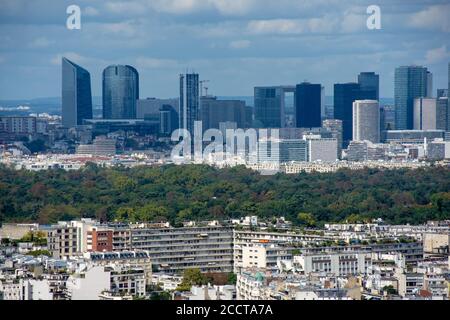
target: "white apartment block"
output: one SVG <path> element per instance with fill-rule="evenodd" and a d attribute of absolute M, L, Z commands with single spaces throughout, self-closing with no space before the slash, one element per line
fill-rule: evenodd
<path fill-rule="evenodd" d="M 278 269 L 278 265 L 280 261 L 292 261 L 292 247 L 284 246 L 280 246 L 273 244 L 269 245 L 259 244 L 244 246 L 242 248 L 242 268 L 254 268 L 265 269 L 275 271 Z"/>
<path fill-rule="evenodd" d="M 290 245 L 294 243 L 303 245 L 314 244 L 318 244 L 326 240 L 330 240 L 332 238 L 311 234 L 299 234 L 291 232 L 275 232 L 263 231 L 241 230 L 233 230 L 233 259 L 234 263 L 233 270 L 237 273 L 244 265 L 244 248 L 250 248 L 257 251 L 249 252 L 250 249 L 246 249 L 246 264 L 259 262 L 267 268 L 276 269 L 278 260 L 285 260 L 289 258 L 294 247 Z M 263 247 L 261 250 L 257 247 Z"/>
<path fill-rule="evenodd" d="M 304 272 L 306 275 L 312 273 L 323 273 L 332 274 L 336 276 L 344 276 L 362 274 L 367 274 L 368 269 L 371 267 L 371 254 L 366 252 L 353 252 L 355 253 L 348 252 L 343 253 L 319 254 L 304 254 L 294 257 L 294 263 L 300 265 L 300 270 Z"/>

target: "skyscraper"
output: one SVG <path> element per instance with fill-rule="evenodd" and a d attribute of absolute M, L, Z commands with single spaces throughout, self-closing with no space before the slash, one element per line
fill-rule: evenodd
<path fill-rule="evenodd" d="M 353 113 L 353 102 L 356 100 L 367 100 L 365 99 L 375 100 L 376 96 L 374 90 L 361 90 L 359 83 L 345 83 L 341 84 L 334 84 L 334 115 L 336 119 L 342 120 L 343 126 L 343 137 L 344 147 L 346 147 L 353 136 L 353 123 L 352 119 Z"/>
<path fill-rule="evenodd" d="M 381 131 L 390 130 L 394 130 L 395 128 L 395 106 L 393 105 L 383 105 L 381 106 L 380 107 L 380 129 Z"/>
<path fill-rule="evenodd" d="M 338 158 L 341 158 L 343 139 L 343 129 L 342 120 L 334 119 L 324 119 L 322 123 L 322 127 L 327 130 L 331 133 L 331 137 L 336 139 L 337 141 L 337 146 Z"/>
<path fill-rule="evenodd" d="M 426 93 L 426 97 L 431 98 L 433 97 L 433 76 L 431 72 L 429 71 L 427 71 L 427 80 Z"/>
<path fill-rule="evenodd" d="M 439 130 L 450 131 L 450 109 L 448 103 L 448 98 L 446 97 L 439 97 L 441 98 L 436 98 L 436 129 Z"/>
<path fill-rule="evenodd" d="M 437 98 L 446 97 L 447 99 L 448 95 L 448 89 L 437 89 L 437 97 L 436 95 Z"/>
<path fill-rule="evenodd" d="M 255 120 L 258 124 L 258 126 L 266 128 L 281 128 L 285 127 L 285 94 L 288 92 L 295 92 L 295 86 L 270 86 L 268 87 L 254 87 L 254 114 Z"/>
<path fill-rule="evenodd" d="M 304 128 L 321 127 L 321 106 L 322 86 L 319 84 L 313 84 L 306 82 L 297 85 L 295 93 L 295 122 L 297 128 Z"/>
<path fill-rule="evenodd" d="M 160 120 L 159 118 L 160 126 L 160 132 L 161 134 L 170 135 L 174 130 L 178 128 L 179 123 L 178 122 L 178 115 L 176 111 L 172 105 L 168 105 L 166 104 L 161 107 L 160 112 Z"/>
<path fill-rule="evenodd" d="M 379 75 L 373 72 L 361 72 L 358 76 L 358 83 L 360 86 L 361 90 L 366 91 L 370 91 L 374 92 L 373 100 L 374 99 L 379 101 Z"/>
<path fill-rule="evenodd" d="M 437 107 L 437 103 L 436 99 L 432 98 L 414 98 L 413 126 L 413 130 L 436 130 L 437 128 L 438 111 Z"/>
<path fill-rule="evenodd" d="M 413 112 L 414 98 L 427 97 L 427 89 L 430 75 L 427 72 L 427 68 L 419 66 L 402 66 L 395 69 L 395 90 L 394 97 L 395 95 L 396 118 L 396 129 L 400 130 L 413 129 Z"/>
<path fill-rule="evenodd" d="M 180 93 L 179 110 L 179 114 L 180 128 L 187 129 L 190 133 L 193 138 L 194 132 L 194 122 L 199 120 L 200 99 L 199 86 L 199 75 L 195 73 L 189 74 L 180 74 Z"/>
<path fill-rule="evenodd" d="M 380 111 L 379 104 L 377 100 L 357 100 L 353 102 L 353 141 L 369 141 L 373 143 L 380 143 Z"/>
<path fill-rule="evenodd" d="M 136 119 L 136 102 L 139 98 L 139 75 L 136 69 L 127 65 L 112 65 L 104 69 L 103 74 L 103 119 Z"/>
<path fill-rule="evenodd" d="M 78 65 L 63 57 L 62 60 L 62 124 L 66 127 L 72 127 L 83 124 L 83 119 L 92 119 L 92 102 L 90 76 L 88 71 Z"/>
<path fill-rule="evenodd" d="M 245 128 L 246 120 L 246 116 L 245 101 L 237 100 L 219 100 L 213 96 L 204 96 L 200 98 L 201 103 L 201 107 L 200 118 L 202 122 L 202 127 L 203 131 L 213 128 L 218 130 L 221 122 L 232 122 L 236 123 L 237 128 Z"/>

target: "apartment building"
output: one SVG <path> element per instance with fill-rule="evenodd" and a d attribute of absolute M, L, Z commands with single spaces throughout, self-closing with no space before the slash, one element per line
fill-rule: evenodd
<path fill-rule="evenodd" d="M 152 264 L 151 259 L 148 252 L 144 251 L 122 251 L 120 252 L 90 252 L 85 254 L 84 257 L 86 258 L 95 265 L 100 266 L 109 266 L 113 265 L 118 266 L 126 266 L 131 268 L 135 268 L 144 270 L 145 277 L 147 281 L 147 283 L 151 283 L 152 277 Z"/>
<path fill-rule="evenodd" d="M 37 118 L 29 116 L 5 116 L 0 118 L 0 130 L 8 133 L 21 134 L 31 134 L 36 132 L 36 124 Z"/>
<path fill-rule="evenodd" d="M 70 276 L 67 281 L 67 298 L 71 300 L 99 300 L 103 294 L 110 293 L 111 295 L 140 296 L 144 296 L 146 283 L 145 270 L 138 268 L 132 268 L 128 266 L 118 266 L 111 265 L 107 266 L 92 266 L 80 272 L 78 272 Z"/>
<path fill-rule="evenodd" d="M 92 230 L 87 232 L 88 243 L 87 246 L 88 246 L 87 250 L 90 251 L 96 252 L 113 251 L 113 230 L 107 230 L 99 228 L 99 229 L 95 228 Z"/>
<path fill-rule="evenodd" d="M 367 274 L 368 270 L 371 266 L 371 254 L 367 252 L 344 252 L 340 253 L 313 254 L 304 254 L 294 257 L 294 263 L 296 263 L 300 266 L 300 270 L 304 272 L 304 274 L 317 273 L 325 273 L 332 274 L 336 276 L 343 276 L 363 274 Z"/>
<path fill-rule="evenodd" d="M 233 248 L 234 272 L 237 273 L 243 268 L 244 262 L 244 248 L 251 247 L 254 249 L 245 249 L 246 255 L 246 265 L 251 261 L 247 259 L 255 259 L 254 256 L 265 256 L 261 262 L 266 267 L 276 267 L 277 259 L 284 259 L 289 257 L 295 245 L 300 245 L 305 246 L 311 244 L 319 244 L 326 240 L 331 240 L 331 237 L 312 234 L 299 234 L 287 232 L 274 232 L 264 231 L 242 230 L 233 230 L 233 240 L 234 246 Z M 259 255 L 254 254 L 250 256 L 250 253 L 259 253 Z M 255 252 L 251 252 L 248 250 L 256 250 Z"/>
<path fill-rule="evenodd" d="M 421 242 L 407 242 L 403 243 L 399 242 L 392 242 L 387 243 L 381 243 L 366 245 L 354 245 L 340 246 L 318 247 L 312 247 L 302 248 L 302 253 L 306 254 L 321 253 L 326 252 L 330 253 L 337 252 L 369 252 L 375 254 L 392 253 L 396 253 L 401 254 L 404 261 L 406 265 L 413 266 L 417 265 L 419 261 L 423 260 L 423 246 Z"/>
<path fill-rule="evenodd" d="M 125 268 L 116 268 L 111 270 L 110 277 L 110 289 L 113 293 L 117 293 L 121 295 L 128 295 L 141 297 L 145 296 L 146 290 L 146 274 L 143 269 L 135 268 Z"/>
<path fill-rule="evenodd" d="M 281 261 L 291 260 L 293 248 L 288 246 L 270 245 L 266 245 L 256 244 L 242 247 L 242 268 L 255 268 L 268 269 L 274 271 L 278 269 L 278 262 Z"/>
<path fill-rule="evenodd" d="M 233 269 L 233 232 L 231 227 L 217 225 L 211 226 L 202 226 L 174 228 L 170 227 L 162 228 L 149 228 L 145 226 L 134 227 L 130 228 L 131 246 L 134 250 L 143 250 L 147 251 L 152 261 L 152 264 L 162 271 L 170 273 L 181 272 L 188 268 L 198 268 L 203 272 L 231 272 Z"/>
<path fill-rule="evenodd" d="M 448 255 L 449 253 L 450 236 L 450 232 L 442 232 L 436 233 L 438 232 L 430 233 L 432 232 L 424 233 L 423 238 L 424 253 L 428 255 Z"/>
<path fill-rule="evenodd" d="M 423 288 L 424 280 L 424 274 L 420 273 L 410 272 L 404 272 L 397 275 L 398 281 L 398 288 L 399 288 L 398 292 L 401 297 L 416 295 Z"/>
<path fill-rule="evenodd" d="M 47 235 L 47 246 L 53 257 L 57 259 L 66 259 L 74 255 L 78 254 L 82 252 L 82 248 L 79 242 L 79 237 L 78 228 L 69 222 L 61 222 L 56 225 L 54 225 L 48 230 Z"/>
<path fill-rule="evenodd" d="M 245 271 L 244 272 L 237 274 L 236 289 L 237 296 L 237 300 L 263 300 L 263 290 L 266 283 L 266 277 L 264 273 L 261 272 Z"/>

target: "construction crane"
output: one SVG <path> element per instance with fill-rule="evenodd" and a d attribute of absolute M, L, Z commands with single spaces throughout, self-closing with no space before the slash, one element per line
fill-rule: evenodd
<path fill-rule="evenodd" d="M 200 82 L 199 80 L 200 86 L 200 95 L 203 96 L 203 84 L 206 83 L 210 82 L 210 80 L 201 80 Z M 204 95 L 207 96 L 208 87 L 205 87 L 206 94 Z"/>

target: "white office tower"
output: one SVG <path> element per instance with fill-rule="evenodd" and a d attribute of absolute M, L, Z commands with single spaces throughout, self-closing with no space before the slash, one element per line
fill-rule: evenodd
<path fill-rule="evenodd" d="M 323 138 L 319 135 L 304 135 L 303 139 L 307 142 L 308 151 L 307 153 L 309 162 L 335 162 L 338 158 L 338 140 L 335 138 Z"/>
<path fill-rule="evenodd" d="M 380 139 L 380 110 L 378 101 L 374 100 L 357 100 L 353 102 L 353 141 L 369 141 L 373 143 L 379 143 Z"/>
<path fill-rule="evenodd" d="M 448 130 L 449 115 L 448 100 L 444 97 L 439 98 L 416 98 L 414 101 L 414 117 L 413 121 L 415 130 Z"/>

